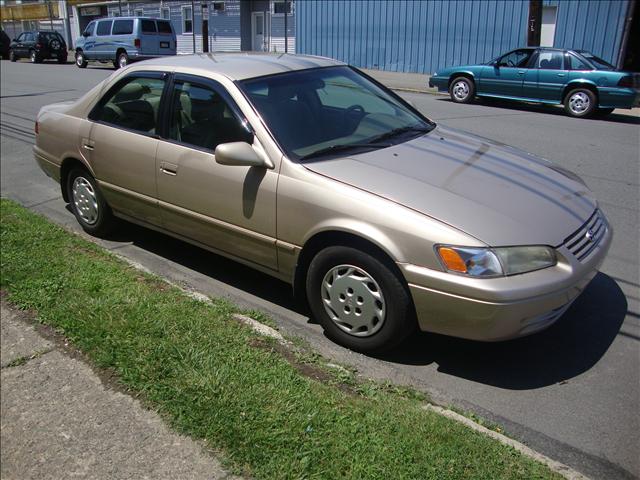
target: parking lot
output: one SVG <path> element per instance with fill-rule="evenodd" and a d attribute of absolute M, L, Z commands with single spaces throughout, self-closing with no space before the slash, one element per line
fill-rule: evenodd
<path fill-rule="evenodd" d="M 640 474 L 638 456 L 640 437 L 640 384 L 639 355 L 640 327 L 638 211 L 639 203 L 640 117 L 616 112 L 603 120 L 569 119 L 560 108 L 492 102 L 463 105 L 454 104 L 445 96 L 411 93 L 401 94 L 436 122 L 512 145 L 554 161 L 580 175 L 594 192 L 615 231 L 614 243 L 599 275 L 558 324 L 538 335 L 501 344 L 485 344 L 429 334 L 418 334 L 400 349 L 379 358 L 366 357 L 340 348 L 325 338 L 319 326 L 310 322 L 305 308 L 295 303 L 288 285 L 215 255 L 139 227 L 127 226 L 102 244 L 138 262 L 153 271 L 206 294 L 227 297 L 238 304 L 268 312 L 284 332 L 302 337 L 325 355 L 356 367 L 362 375 L 416 387 L 427 392 L 436 401 L 465 409 L 504 426 L 507 433 L 534 448 L 595 478 L 631 478 Z M 14 199 L 79 232 L 79 226 L 62 201 L 58 185 L 43 174 L 32 159 L 33 123 L 38 109 L 45 104 L 77 98 L 114 70 L 96 65 L 80 71 L 73 65 L 13 63 L 1 62 L 2 196 Z"/>

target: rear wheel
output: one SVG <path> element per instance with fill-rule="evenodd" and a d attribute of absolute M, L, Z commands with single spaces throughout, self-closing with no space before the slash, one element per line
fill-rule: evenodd
<path fill-rule="evenodd" d="M 129 58 L 126 52 L 121 52 L 117 57 L 117 63 L 116 68 L 123 68 L 127 66 L 129 62 Z"/>
<path fill-rule="evenodd" d="M 306 293 L 313 316 L 319 321 L 328 336 L 336 342 L 356 351 L 369 352 L 386 350 L 394 347 L 415 330 L 416 325 L 412 303 L 408 291 L 399 277 L 386 262 L 360 250 L 349 247 L 333 246 L 320 251 L 311 262 L 306 278 Z"/>
<path fill-rule="evenodd" d="M 76 65 L 80 68 L 86 68 L 88 64 L 87 60 L 82 51 L 78 51 L 75 55 L 75 61 Z"/>
<path fill-rule="evenodd" d="M 451 83 L 449 89 L 450 96 L 452 100 L 457 103 L 468 103 L 472 101 L 475 95 L 475 83 L 470 79 L 466 77 L 456 77 Z"/>
<path fill-rule="evenodd" d="M 89 234 L 100 237 L 105 235 L 113 228 L 115 221 L 110 208 L 101 193 L 94 178 L 84 168 L 76 168 L 69 175 L 67 181 L 67 190 L 71 208 L 77 220 L 83 229 Z"/>
<path fill-rule="evenodd" d="M 565 98 L 564 105 L 566 113 L 574 117 L 584 118 L 593 114 L 597 107 L 597 100 L 595 95 L 591 90 L 583 88 L 578 88 L 570 91 Z"/>

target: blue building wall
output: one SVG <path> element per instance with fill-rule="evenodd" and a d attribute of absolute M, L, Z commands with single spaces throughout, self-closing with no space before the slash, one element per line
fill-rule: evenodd
<path fill-rule="evenodd" d="M 508 50 L 526 45 L 529 0 L 434 0 L 424 1 L 402 0 L 297 0 L 296 5 L 296 52 L 331 57 L 361 67 L 395 71 L 429 73 L 446 66 L 487 61 Z M 545 0 L 544 5 L 558 7 L 555 42 L 557 46 L 589 49 L 609 61 L 616 61 L 629 0 Z"/>
<path fill-rule="evenodd" d="M 619 54 L 624 30 L 625 20 L 629 7 L 629 0 L 544 0 L 543 6 L 558 6 L 556 30 L 553 46 L 561 48 L 571 48 L 587 50 L 615 65 Z"/>

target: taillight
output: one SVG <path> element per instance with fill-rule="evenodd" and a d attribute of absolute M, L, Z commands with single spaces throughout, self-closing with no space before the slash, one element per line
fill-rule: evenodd
<path fill-rule="evenodd" d="M 141 42 L 139 38 L 136 38 L 134 41 L 134 45 L 136 48 L 140 48 Z"/>
<path fill-rule="evenodd" d="M 617 86 L 631 88 L 634 86 L 634 80 L 633 76 L 623 76 L 619 81 Z"/>
<path fill-rule="evenodd" d="M 37 120 L 35 123 L 34 129 L 35 133 L 35 134 L 39 134 L 39 125 Z"/>

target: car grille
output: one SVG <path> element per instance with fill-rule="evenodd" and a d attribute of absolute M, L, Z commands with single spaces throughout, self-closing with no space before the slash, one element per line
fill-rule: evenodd
<path fill-rule="evenodd" d="M 598 246 L 604 237 L 608 226 L 605 218 L 597 208 L 587 222 L 575 232 L 566 239 L 562 244 L 580 261 L 585 260 Z"/>

